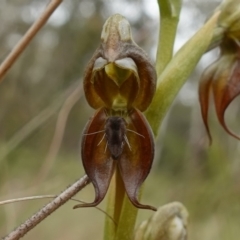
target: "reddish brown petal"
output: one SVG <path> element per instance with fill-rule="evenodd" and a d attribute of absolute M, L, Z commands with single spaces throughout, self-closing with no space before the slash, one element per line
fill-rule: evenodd
<path fill-rule="evenodd" d="M 114 100 L 118 94 L 119 93 L 119 89 L 115 82 L 111 79 L 108 76 L 105 71 L 105 69 L 98 71 L 93 75 L 93 81 L 94 81 L 92 85 L 94 86 L 95 91 L 102 100 L 104 104 L 101 106 L 104 106 L 110 109 L 112 106 Z"/>
<path fill-rule="evenodd" d="M 119 67 L 113 63 L 105 65 L 108 61 L 101 57 L 97 57 L 94 65 L 93 66 L 92 59 L 88 65 L 87 71 L 84 77 L 84 87 L 86 98 L 89 104 L 94 108 L 105 107 L 109 109 L 114 109 L 116 110 L 124 108 L 130 108 L 135 100 L 138 93 L 139 85 L 139 80 L 136 72 L 134 72 L 134 62 L 127 58 L 116 61 L 123 67 L 127 67 L 127 64 L 129 64 L 129 69 L 124 69 Z M 123 80 L 121 82 L 119 78 L 119 83 L 116 79 L 117 76 Z M 99 55 L 101 52 L 99 50 Z M 113 79 L 109 77 L 113 77 Z M 121 65 L 126 64 L 123 66 Z"/>
<path fill-rule="evenodd" d="M 129 144 L 125 144 L 123 152 L 118 162 L 118 166 L 123 180 L 126 192 L 132 204 L 138 208 L 155 210 L 157 209 L 153 207 L 148 205 L 143 205 L 139 203 L 137 198 L 139 189 L 144 181 L 148 175 L 151 168 L 154 155 L 154 144 L 153 135 L 147 121 L 144 116 L 139 110 L 133 109 L 129 114 L 127 129 L 127 136 Z"/>
<path fill-rule="evenodd" d="M 151 63 L 146 54 L 141 48 L 134 44 L 124 43 L 122 47 L 123 47 L 124 51 L 121 52 L 120 58 L 125 58 L 127 57 L 132 58 L 136 65 L 138 70 L 139 79 L 139 86 L 140 88 L 137 96 L 133 104 L 133 106 L 141 111 L 145 111 L 150 104 L 155 93 L 157 76 L 154 66 Z"/>
<path fill-rule="evenodd" d="M 220 123 L 227 133 L 239 140 L 240 140 L 240 137 L 231 132 L 226 125 L 224 117 L 225 112 L 229 104 L 239 95 L 240 91 L 240 62 L 238 61 L 234 62 L 229 60 L 229 64 L 225 64 L 224 69 L 219 69 L 220 73 L 219 74 L 215 73 L 218 75 L 214 77 L 213 86 L 213 90 L 216 110 L 218 118 Z"/>
<path fill-rule="evenodd" d="M 210 89 L 212 81 L 213 74 L 215 67 L 216 62 L 208 68 L 206 70 L 203 74 L 200 81 L 199 86 L 199 98 L 202 116 L 203 121 L 205 126 L 210 143 L 210 144 L 212 143 L 212 139 L 210 131 L 208 124 L 208 115 L 209 101 Z"/>
<path fill-rule="evenodd" d="M 98 133 L 99 131 L 104 130 L 105 122 L 107 117 L 104 109 L 99 109 L 91 120 L 87 123 L 82 140 L 82 160 L 84 168 L 95 189 L 95 198 L 94 202 L 90 203 L 76 205 L 74 208 L 81 207 L 90 207 L 95 206 L 101 202 L 105 196 L 109 186 L 111 178 L 113 174 L 115 162 L 111 158 L 110 153 L 108 149 L 105 150 L 106 144 L 106 140 L 104 136 L 105 132 Z"/>
<path fill-rule="evenodd" d="M 96 91 L 92 82 L 93 73 L 94 65 L 96 68 L 95 63 L 99 69 L 101 68 L 99 65 L 99 60 L 97 59 L 101 59 L 105 60 L 102 57 L 102 52 L 100 48 L 98 48 L 95 52 L 93 56 L 89 62 L 85 70 L 83 81 L 85 96 L 87 101 L 89 105 L 95 109 L 105 106 L 104 102 L 103 101 L 100 97 Z M 104 68 L 104 65 L 101 67 Z"/>

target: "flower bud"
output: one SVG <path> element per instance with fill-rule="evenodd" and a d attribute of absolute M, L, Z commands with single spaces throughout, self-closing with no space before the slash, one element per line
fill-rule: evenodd
<path fill-rule="evenodd" d="M 145 221 L 137 228 L 135 233 L 134 240 L 187 240 L 187 229 L 188 213 L 185 207 L 181 203 L 177 202 L 173 202 L 158 208 L 158 209 L 149 220 Z"/>

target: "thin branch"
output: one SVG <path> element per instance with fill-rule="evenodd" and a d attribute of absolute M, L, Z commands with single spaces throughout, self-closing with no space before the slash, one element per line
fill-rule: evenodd
<path fill-rule="evenodd" d="M 54 164 L 55 160 L 60 148 L 63 138 L 68 117 L 70 112 L 79 99 L 81 98 L 82 94 L 82 83 L 80 83 L 76 89 L 70 94 L 64 103 L 58 115 L 57 121 L 53 138 L 50 146 L 49 151 L 43 164 L 39 172 L 37 179 L 37 183 L 38 183 L 44 180 L 48 174 L 48 173 Z"/>
<path fill-rule="evenodd" d="M 17 198 L 1 201 L 0 200 L 0 205 L 4 205 L 12 203 L 23 202 L 21 201 L 36 200 L 49 198 L 53 199 L 51 198 L 55 198 L 58 196 L 56 195 L 41 195 L 37 196 L 33 196 L 27 197 Z M 111 219 L 114 224 L 117 225 L 117 224 L 114 220 L 107 212 L 103 210 L 99 207 L 95 206 L 94 208 L 95 208 L 106 215 L 110 219 Z M 78 199 L 72 198 L 70 199 L 68 199 L 76 202 L 85 203 L 87 202 Z"/>
<path fill-rule="evenodd" d="M 172 58 L 175 39 L 181 8 L 182 1 L 180 0 L 158 0 L 160 15 L 160 22 L 159 37 L 156 63 L 156 67 L 157 75 L 159 76 L 163 71 Z"/>
<path fill-rule="evenodd" d="M 17 198 L 1 201 L 0 202 L 0 207 L 1 205 L 5 205 L 7 204 L 19 202 L 23 201 L 32 200 L 44 199 L 49 198 L 55 198 L 58 196 L 54 195 L 42 195 L 37 196 L 33 196 L 27 197 Z"/>
<path fill-rule="evenodd" d="M 35 214 L 18 227 L 15 229 L 4 238 L 2 239 L 5 240 L 17 240 L 24 236 L 24 235 L 32 229 L 52 213 L 57 209 L 60 207 L 70 199 L 82 189 L 90 182 L 89 178 L 86 175 L 74 183 L 63 192 L 59 195 L 53 200 L 41 209 Z"/>
<path fill-rule="evenodd" d="M 61 4 L 62 0 L 52 0 L 48 5 L 45 10 L 39 18 L 29 29 L 18 43 L 13 49 L 8 56 L 1 65 L 0 68 L 0 82 L 11 67 L 16 60 L 28 45 L 37 33 L 45 24 L 49 18 L 58 6 Z"/>

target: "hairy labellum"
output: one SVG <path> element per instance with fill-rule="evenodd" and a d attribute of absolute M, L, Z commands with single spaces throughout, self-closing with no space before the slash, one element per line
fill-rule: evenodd
<path fill-rule="evenodd" d="M 106 120 L 105 131 L 105 135 L 107 143 L 106 144 L 111 154 L 112 159 L 117 160 L 121 155 L 123 151 L 124 143 L 125 140 L 126 142 L 126 121 L 121 117 L 116 117 L 112 116 L 114 117 L 110 117 Z"/>
<path fill-rule="evenodd" d="M 84 133 L 82 140 L 82 159 L 84 168 L 94 187 L 96 196 L 94 202 L 86 204 L 75 205 L 75 208 L 80 207 L 90 207 L 98 205 L 103 199 L 107 191 L 116 166 L 119 169 L 124 185 L 127 194 L 133 205 L 139 208 L 156 210 L 154 207 L 140 204 L 137 199 L 139 189 L 146 178 L 151 168 L 154 155 L 154 144 L 152 132 L 147 121 L 142 113 L 136 109 L 131 109 L 128 113 L 126 117 L 114 116 L 108 117 L 105 109 L 101 108 L 87 124 Z"/>

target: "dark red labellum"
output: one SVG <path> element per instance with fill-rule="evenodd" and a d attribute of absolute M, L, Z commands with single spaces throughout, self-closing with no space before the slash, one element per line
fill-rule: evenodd
<path fill-rule="evenodd" d="M 106 109 L 102 108 L 90 119 L 86 126 L 82 140 L 82 160 L 84 168 L 95 189 L 95 200 L 91 203 L 76 205 L 75 208 L 80 207 L 90 207 L 98 205 L 102 201 L 106 194 L 113 174 L 116 166 L 119 170 L 123 181 L 126 193 L 133 205 L 139 208 L 157 210 L 153 207 L 148 205 L 143 205 L 138 202 L 138 191 L 144 181 L 148 175 L 151 168 L 154 155 L 154 144 L 153 135 L 147 121 L 142 113 L 136 109 L 131 109 L 125 117 L 115 116 L 107 116 Z"/>

